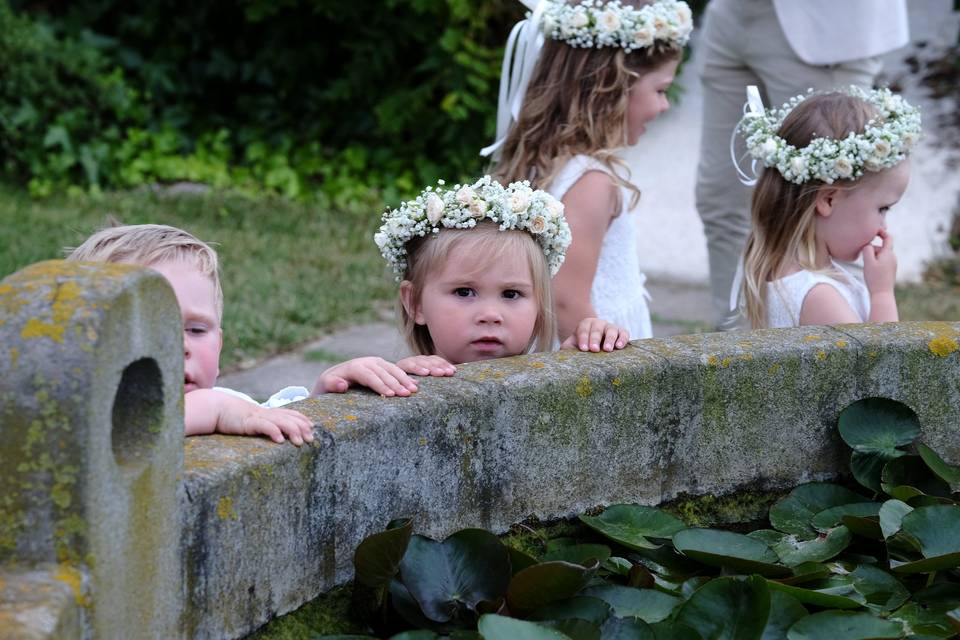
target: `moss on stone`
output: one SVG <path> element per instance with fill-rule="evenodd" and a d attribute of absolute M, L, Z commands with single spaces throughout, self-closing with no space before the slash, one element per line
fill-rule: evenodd
<path fill-rule="evenodd" d="M 786 493 L 754 490 L 745 490 L 724 496 L 706 495 L 693 496 L 684 494 L 661 506 L 663 510 L 676 516 L 691 526 L 712 526 L 720 524 L 745 524 L 766 518 L 770 506 Z"/>
<path fill-rule="evenodd" d="M 366 633 L 363 625 L 351 617 L 350 606 L 352 591 L 352 586 L 343 586 L 321 595 L 298 609 L 273 620 L 259 630 L 248 636 L 246 640 L 311 640 L 319 635 L 330 634 Z"/>

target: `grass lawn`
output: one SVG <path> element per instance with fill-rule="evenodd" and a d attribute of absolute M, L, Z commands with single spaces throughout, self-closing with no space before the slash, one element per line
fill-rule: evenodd
<path fill-rule="evenodd" d="M 111 215 L 126 223 L 160 223 L 178 226 L 213 244 L 220 255 L 225 302 L 222 368 L 229 368 L 245 361 L 287 349 L 318 336 L 323 330 L 372 318 L 377 302 L 392 299 L 396 288 L 371 238 L 381 213 L 375 205 L 334 208 L 273 198 L 253 199 L 235 194 L 213 194 L 201 196 L 160 197 L 148 192 L 31 200 L 24 192 L 0 186 L 0 278 L 36 261 L 62 257 L 61 248 L 79 244 Z"/>

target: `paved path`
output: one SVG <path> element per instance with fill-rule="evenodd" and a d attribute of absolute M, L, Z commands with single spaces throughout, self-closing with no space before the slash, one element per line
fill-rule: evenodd
<path fill-rule="evenodd" d="M 230 373 L 220 377 L 218 384 L 245 392 L 257 398 L 265 398 L 286 385 L 300 385 L 310 387 L 319 375 L 332 364 L 355 357 L 373 355 L 395 360 L 409 354 L 394 323 L 387 316 L 382 321 L 355 326 L 335 332 L 303 347 L 297 351 L 272 357 L 247 370 Z M 710 307 L 706 285 L 675 284 L 659 281 L 648 281 L 647 287 L 652 297 L 654 335 L 660 336 L 709 331 Z"/>

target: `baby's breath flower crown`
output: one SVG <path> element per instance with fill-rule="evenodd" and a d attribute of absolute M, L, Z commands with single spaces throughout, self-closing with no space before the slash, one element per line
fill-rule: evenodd
<path fill-rule="evenodd" d="M 851 133 L 843 139 L 815 138 L 806 147 L 798 149 L 776 134 L 789 113 L 812 93 L 795 97 L 778 109 L 770 109 L 759 113 L 747 112 L 738 126 L 738 131 L 744 136 L 750 155 L 768 168 L 774 168 L 787 180 L 798 185 L 815 179 L 830 184 L 839 179 L 856 179 L 862 176 L 865 170 L 876 171 L 895 166 L 905 158 L 922 133 L 920 111 L 886 88 L 867 91 L 854 85 L 843 91 L 868 103 L 876 109 L 879 116 L 869 122 L 862 133 Z"/>
<path fill-rule="evenodd" d="M 650 46 L 659 41 L 681 48 L 688 42 L 693 27 L 692 14 L 688 5 L 681 0 L 660 0 L 641 7 L 625 6 L 618 0 L 584 0 L 572 5 L 563 0 L 546 0 L 548 4 L 544 12 L 541 24 L 542 31 L 547 37 L 564 42 L 574 47 L 621 47 L 628 52 Z"/>
<path fill-rule="evenodd" d="M 514 182 L 505 187 L 489 176 L 485 176 L 471 185 L 455 185 L 449 189 L 441 179 L 436 188 L 428 187 L 415 198 L 383 214 L 381 226 L 374 239 L 382 254 L 393 270 L 398 281 L 403 278 L 407 267 L 407 243 L 412 239 L 438 233 L 444 228 L 472 228 L 479 222 L 488 219 L 498 224 L 501 230 L 521 230 L 531 233 L 544 252 L 551 274 L 555 274 L 563 262 L 572 237 L 563 213 L 563 204 L 545 191 L 532 189 L 528 181 Z"/>

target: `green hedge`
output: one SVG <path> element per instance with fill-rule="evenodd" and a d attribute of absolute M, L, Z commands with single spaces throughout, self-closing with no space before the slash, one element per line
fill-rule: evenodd
<path fill-rule="evenodd" d="M 9 180 L 28 181 L 33 192 L 41 194 L 73 184 L 88 188 L 125 187 L 157 181 L 194 180 L 216 185 L 277 192 L 294 197 L 317 191 L 348 197 L 370 186 L 380 189 L 391 200 L 439 177 L 455 178 L 476 174 L 484 165 L 476 153 L 492 136 L 502 47 L 511 24 L 522 15 L 522 4 L 500 0 L 257 0 L 193 2 L 162 0 L 136 6 L 116 0 L 21 2 L 0 0 L 0 112 L 2 171 Z"/>

